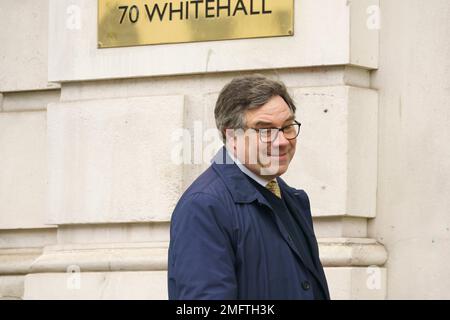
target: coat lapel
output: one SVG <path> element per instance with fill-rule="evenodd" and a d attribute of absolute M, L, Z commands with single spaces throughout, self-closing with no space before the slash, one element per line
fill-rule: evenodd
<path fill-rule="evenodd" d="M 293 211 L 294 217 L 306 234 L 306 238 L 309 243 L 308 244 L 310 248 L 317 248 L 313 253 L 312 251 L 314 266 L 309 265 L 308 268 L 314 275 L 321 285 L 323 290 L 327 297 L 329 297 L 328 288 L 326 285 L 326 280 L 321 263 L 317 246 L 317 241 L 312 227 L 299 207 L 299 200 L 298 196 L 294 193 L 292 188 L 287 185 L 282 179 L 278 178 L 283 197 L 285 197 L 286 202 L 289 210 Z"/>

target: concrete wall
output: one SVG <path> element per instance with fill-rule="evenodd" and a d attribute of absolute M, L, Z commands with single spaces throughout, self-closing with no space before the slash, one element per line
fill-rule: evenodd
<path fill-rule="evenodd" d="M 13 1 L 6 0 L 0 2 L 0 44 L 0 87 L 0 92 L 11 91 L 18 91 L 56 88 L 60 85 L 48 82 L 47 70 L 48 62 L 48 25 L 49 7 L 48 0 L 33 0 Z"/>
<path fill-rule="evenodd" d="M 390 254 L 387 262 L 388 278 L 388 299 L 450 299 L 450 293 L 450 201 L 450 149 L 448 144 L 450 134 L 450 2 L 445 0 L 422 1 L 418 0 L 381 0 L 381 9 L 383 14 L 380 35 L 380 67 L 372 76 L 372 86 L 379 90 L 379 131 L 377 217 L 369 225 L 369 234 L 384 244 Z"/>

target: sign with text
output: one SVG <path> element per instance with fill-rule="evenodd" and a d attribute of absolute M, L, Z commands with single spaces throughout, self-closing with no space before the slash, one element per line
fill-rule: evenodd
<path fill-rule="evenodd" d="M 136 0 L 98 0 L 98 48 L 174 43 L 264 37 L 287 36 L 294 35 L 294 0 Z"/>

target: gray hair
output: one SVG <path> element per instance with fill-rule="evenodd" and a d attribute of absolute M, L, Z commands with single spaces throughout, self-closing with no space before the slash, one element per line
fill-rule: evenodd
<path fill-rule="evenodd" d="M 249 76 L 244 76 L 235 78 L 222 89 L 216 103 L 214 112 L 216 125 L 221 133 L 223 141 L 226 139 L 225 134 L 225 129 L 244 129 L 246 125 L 245 120 L 245 113 L 247 110 L 257 108 L 267 103 L 273 96 L 281 96 L 295 115 L 296 107 L 284 84 L 280 81 L 272 80 L 262 75 L 256 74 Z"/>

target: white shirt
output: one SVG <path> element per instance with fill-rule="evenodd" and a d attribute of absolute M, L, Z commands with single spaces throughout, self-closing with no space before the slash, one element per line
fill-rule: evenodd
<path fill-rule="evenodd" d="M 257 175 L 251 171 L 243 164 L 238 160 L 240 159 L 235 158 L 233 154 L 227 149 L 226 149 L 228 154 L 230 157 L 236 164 L 242 172 L 264 187 L 266 187 L 266 186 L 270 180 L 262 178 L 262 177 Z"/>

